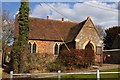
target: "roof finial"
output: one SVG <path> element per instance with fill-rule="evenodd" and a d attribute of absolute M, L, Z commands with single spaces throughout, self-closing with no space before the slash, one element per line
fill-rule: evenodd
<path fill-rule="evenodd" d="M 91 17 L 89 16 L 88 16 L 87 19 Z"/>

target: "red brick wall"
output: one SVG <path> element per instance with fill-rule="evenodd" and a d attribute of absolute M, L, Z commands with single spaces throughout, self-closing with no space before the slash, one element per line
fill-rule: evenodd
<path fill-rule="evenodd" d="M 48 41 L 34 40 L 30 40 L 27 42 L 31 42 L 29 43 L 34 44 L 34 41 L 36 43 L 37 47 L 36 53 L 47 53 L 54 54 L 54 47 L 57 42 L 58 46 L 60 44 L 62 44 L 62 42 Z"/>
<path fill-rule="evenodd" d="M 30 40 L 27 42 L 31 42 L 29 43 L 34 44 L 34 41 L 36 43 L 37 47 L 36 53 L 38 53 L 42 55 L 43 57 L 45 53 L 53 55 L 53 57 L 51 57 L 51 59 L 55 57 L 54 52 L 54 47 L 57 42 L 58 46 L 60 44 L 64 44 L 62 42 L 48 41 L 34 40 Z M 75 42 L 72 42 L 67 44 L 70 49 L 73 48 L 75 48 Z M 95 53 L 95 62 L 100 62 L 100 55 L 96 55 Z M 63 47 L 66 49 L 67 49 L 65 46 Z"/>
<path fill-rule="evenodd" d="M 39 53 L 40 55 L 40 59 L 44 59 L 46 55 L 47 54 L 45 53 L 50 54 L 46 56 L 49 56 L 47 58 L 48 62 L 52 62 L 53 61 L 58 57 L 54 55 L 54 49 L 56 42 L 59 46 L 59 44 L 62 44 L 62 42 L 48 41 L 34 40 L 30 40 L 27 42 L 29 42 L 33 45 L 35 41 L 36 45 L 37 49 L 36 47 L 36 53 Z M 48 59 L 49 59 L 49 60 L 48 61 Z"/>

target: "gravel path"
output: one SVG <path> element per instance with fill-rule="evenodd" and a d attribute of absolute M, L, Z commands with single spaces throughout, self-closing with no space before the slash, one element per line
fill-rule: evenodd
<path fill-rule="evenodd" d="M 105 70 L 108 69 L 106 70 L 111 69 L 120 68 L 120 64 L 103 64 L 102 67 L 98 67 L 99 70 Z"/>

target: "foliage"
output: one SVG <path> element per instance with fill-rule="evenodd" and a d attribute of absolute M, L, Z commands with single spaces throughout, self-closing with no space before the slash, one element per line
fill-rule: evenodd
<path fill-rule="evenodd" d="M 16 73 L 18 73 L 18 68 L 19 60 L 19 56 L 20 52 L 19 54 L 20 50 L 19 51 L 20 47 L 18 43 L 18 40 L 15 40 L 12 48 L 11 57 L 11 62 L 10 60 L 11 66 L 11 70 L 12 70 Z"/>
<path fill-rule="evenodd" d="M 117 37 L 119 33 L 120 35 L 120 26 L 115 26 L 117 27 L 113 27 L 105 30 L 106 34 L 106 35 L 104 39 L 105 49 L 112 49 L 112 46 L 114 41 L 116 37 L 116 35 Z"/>
<path fill-rule="evenodd" d="M 13 69 L 15 72 L 24 72 L 25 70 L 26 68 L 27 70 L 28 65 L 27 67 L 28 61 L 29 60 L 27 56 L 28 55 L 29 55 L 28 51 L 29 53 L 28 41 L 29 27 L 29 6 L 28 2 L 21 2 L 21 6 L 20 7 L 18 16 L 19 30 L 19 35 L 18 39 L 16 39 L 13 46 L 12 55 Z"/>
<path fill-rule="evenodd" d="M 24 72 L 28 73 L 29 72 L 32 70 L 36 70 L 40 68 L 41 70 L 40 66 L 42 65 L 39 65 L 41 62 L 39 54 L 28 53 L 30 54 L 26 55 L 27 59 L 24 65 L 25 67 L 24 68 Z"/>
<path fill-rule="evenodd" d="M 51 57 L 55 57 L 51 54 L 45 53 L 44 52 L 42 56 L 42 54 L 40 55 L 39 53 L 33 54 L 35 53 L 31 53 L 28 57 L 29 61 L 28 59 L 29 63 L 29 64 L 26 65 L 28 66 L 25 72 L 36 72 L 34 71 L 42 72 L 46 72 L 47 71 L 47 67 L 50 66 L 51 68 L 52 64 L 53 59 L 51 62 L 50 60 L 53 58 Z"/>
<path fill-rule="evenodd" d="M 73 70 L 81 68 L 86 68 L 92 65 L 93 63 L 94 65 L 95 56 L 93 52 L 90 53 L 86 51 L 81 49 L 81 50 L 72 49 L 70 53 L 68 50 L 64 50 L 61 52 L 60 53 L 56 60 L 57 61 L 52 62 L 48 64 L 46 64 L 47 66 L 47 70 L 51 72 L 57 72 L 58 70 L 65 71 L 63 72 Z"/>
<path fill-rule="evenodd" d="M 63 70 L 61 68 L 61 64 L 57 62 L 54 62 L 47 64 L 47 70 L 51 72 L 57 72 L 59 70 Z"/>
<path fill-rule="evenodd" d="M 71 50 L 71 52 L 69 52 L 66 50 L 61 52 L 58 58 L 58 60 L 66 66 L 71 66 L 69 67 L 74 66 L 81 68 L 85 67 L 86 68 L 92 64 L 94 63 L 94 53 L 89 53 L 84 50 L 80 49 L 82 50 L 73 50 L 75 49 Z"/>

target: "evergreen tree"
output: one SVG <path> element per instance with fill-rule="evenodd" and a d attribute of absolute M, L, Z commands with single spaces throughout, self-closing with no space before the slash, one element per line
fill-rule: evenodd
<path fill-rule="evenodd" d="M 29 6 L 28 2 L 25 2 L 21 1 L 21 5 L 19 9 L 18 17 L 19 29 L 19 35 L 18 39 L 15 40 L 13 47 L 12 56 L 10 56 L 14 58 L 12 58 L 13 64 L 13 69 L 16 73 L 19 72 L 25 72 L 27 68 L 27 61 L 28 47 L 28 41 L 29 27 Z"/>
<path fill-rule="evenodd" d="M 105 30 L 106 34 L 105 39 L 104 37 L 104 41 L 105 47 L 103 48 L 108 49 L 112 49 L 112 46 L 115 39 L 118 35 L 119 33 L 120 35 L 120 26 L 115 26 L 117 27 L 113 27 Z"/>

